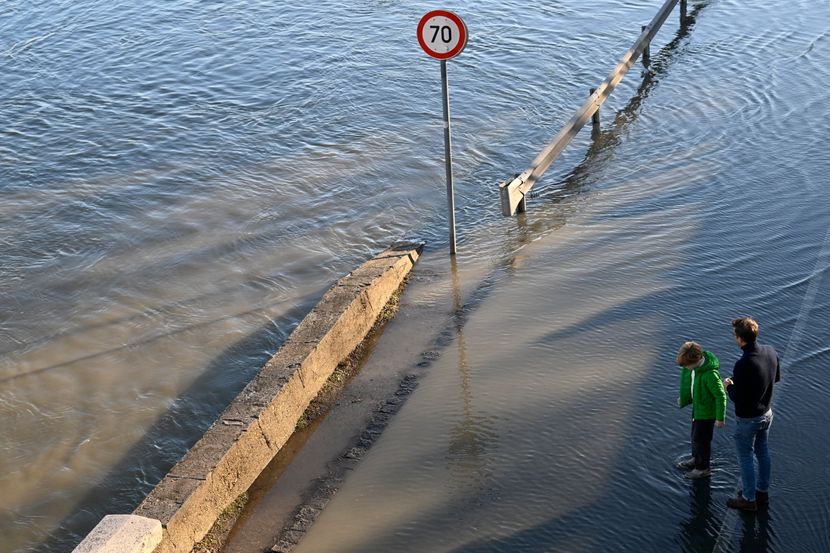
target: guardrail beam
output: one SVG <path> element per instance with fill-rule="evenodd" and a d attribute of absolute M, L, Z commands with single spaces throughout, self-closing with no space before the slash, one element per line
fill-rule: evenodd
<path fill-rule="evenodd" d="M 600 84 L 560 131 L 553 140 L 536 158 L 532 163 L 531 168 L 509 181 L 500 184 L 501 210 L 505 216 L 512 216 L 517 210 L 526 208 L 526 197 L 534 185 L 585 124 L 592 117 L 632 66 L 648 47 L 648 46 L 679 0 L 666 0 L 661 8 L 650 24 L 643 27 L 640 35 L 632 48 L 628 50 L 608 77 Z"/>

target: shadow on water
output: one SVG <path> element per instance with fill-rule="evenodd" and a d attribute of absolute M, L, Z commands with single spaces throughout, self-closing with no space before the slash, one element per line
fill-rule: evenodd
<path fill-rule="evenodd" d="M 653 388 L 646 383 L 652 377 L 644 374 L 640 382 L 630 383 L 638 396 L 630 401 L 638 407 L 625 418 L 631 421 L 615 461 L 605 464 L 603 471 L 613 475 L 595 500 L 582 504 L 562 515 L 508 535 L 470 542 L 453 549 L 451 553 L 500 553 L 579 550 L 584 551 L 662 551 L 679 550 L 689 553 L 710 553 L 716 549 L 725 511 L 725 493 L 713 494 L 713 482 L 709 479 L 685 482 L 673 467 L 670 454 L 643 459 L 642 443 L 643 437 L 637 423 L 655 416 Z M 597 329 L 611 332 L 621 324 L 631 323 L 630 314 L 668 302 L 662 292 L 628 302 L 571 327 L 543 336 L 540 340 L 548 343 L 589 333 L 595 336 Z M 738 544 L 729 541 L 728 550 L 734 550 L 736 544 L 742 552 L 762 553 L 770 550 L 773 535 L 772 518 L 766 510 L 755 514 L 741 513 L 742 529 Z M 676 508 L 683 500 L 669 500 L 666 489 L 636 490 L 640 478 L 633 472 L 643 472 L 659 476 L 667 474 L 674 483 L 670 487 L 688 487 L 688 516 L 682 517 Z M 654 346 L 661 351 L 673 351 L 676 344 L 673 336 L 667 336 L 663 344 Z M 581 400 L 587 405 L 607 400 L 600 394 L 593 398 L 589 392 Z M 463 512 L 465 505 L 460 503 L 440 512 Z M 678 521 L 676 535 L 667 524 L 673 519 Z M 441 524 L 441 517 L 437 512 L 428 524 Z M 690 302 L 694 298 L 682 298 L 681 302 Z M 566 503 L 583 498 L 567 498 Z"/>
<path fill-rule="evenodd" d="M 690 492 L 690 513 L 688 518 L 680 524 L 680 539 L 682 551 L 690 553 L 695 552 L 712 552 L 717 542 L 717 536 L 712 532 L 713 528 L 717 529 L 719 522 L 719 518 L 715 512 L 713 514 L 710 482 L 704 479 L 692 481 Z"/>
<path fill-rule="evenodd" d="M 630 500 L 631 483 L 623 477 L 632 470 L 631 461 L 642 454 L 636 440 L 638 430 L 632 429 L 623 442 L 624 446 L 608 470 L 614 476 L 598 499 L 542 523 L 509 535 L 467 543 L 452 550 L 456 553 L 563 551 L 573 544 L 580 550 L 670 550 L 678 547 L 687 552 L 711 552 L 716 546 L 725 508 L 722 497 L 713 500 L 711 483 L 708 479 L 682 483 L 688 486 L 689 515 L 684 517 L 671 513 L 677 523 L 676 531 L 666 527 L 649 530 L 647 516 L 655 509 L 665 511 L 667 506 L 653 504 L 642 507 Z M 467 399 L 469 385 L 464 358 L 463 323 L 466 315 L 487 296 L 497 273 L 508 271 L 516 264 L 515 252 L 539 236 L 565 223 L 558 206 L 562 197 L 581 189 L 605 151 L 619 144 L 626 126 L 637 118 L 639 108 L 671 64 L 684 38 L 688 36 L 700 11 L 710 3 L 696 5 L 672 41 L 653 56 L 650 71 L 646 71 L 637 93 L 615 117 L 612 127 L 595 133 L 594 141 L 584 159 L 564 180 L 561 187 L 550 194 L 550 200 L 535 208 L 533 225 L 527 223 L 527 214 L 517 215 L 518 232 L 504 249 L 504 261 L 496 269 L 473 294 L 473 301 L 456 309 L 455 332 L 445 336 L 444 345 L 455 338 L 458 342 L 465 415 L 470 411 Z M 669 297 L 660 297 L 666 292 L 658 292 L 622 304 L 560 332 L 547 335 L 541 340 L 548 342 L 580 335 L 587 332 L 630 322 L 630 313 L 649 312 L 656 305 L 668 304 Z M 742 515 L 741 551 L 766 552 L 772 535 L 770 514 L 766 511 L 751 515 Z M 459 442 L 470 442 L 468 454 L 476 459 L 488 447 L 479 432 L 457 428 L 451 437 L 450 451 L 459 450 Z M 629 418 L 636 421 L 649 419 L 654 398 L 648 387 L 633 385 L 640 391 L 633 404 L 640 406 Z M 467 506 L 462 499 L 426 515 L 426 526 L 441 525 L 448 513 L 464 512 Z M 658 472 L 672 471 L 670 458 L 661 458 L 640 469 Z M 677 344 L 672 335 L 656 348 L 661 351 L 673 351 Z M 368 550 L 378 550 L 387 537 L 379 534 L 368 544 Z M 546 215 L 556 216 L 556 224 L 544 220 Z M 673 297 L 674 302 L 693 299 Z M 604 515 L 610 515 L 614 521 L 609 523 Z M 463 438 L 474 433 L 475 439 Z"/>
<path fill-rule="evenodd" d="M 254 375 L 267 358 L 265 354 L 252 359 L 251 352 L 274 351 L 278 345 L 270 324 L 228 349 L 209 365 L 201 376 L 152 427 L 147 433 L 77 506 L 74 513 L 32 551 L 41 552 L 70 549 L 107 514 L 132 511 L 216 418 L 223 409 Z M 625 127 L 636 119 L 639 108 L 670 64 L 683 39 L 688 35 L 698 13 L 707 3 L 697 4 L 673 40 L 652 57 L 651 65 L 635 95 L 615 116 L 612 127 L 597 132 L 584 160 L 565 178 L 563 184 L 536 213 L 542 218 L 529 225 L 524 213 L 517 218 L 518 233 L 507 248 L 511 253 L 564 223 L 564 217 L 552 211 L 565 193 L 578 192 L 605 152 L 619 144 Z M 506 537 L 467 544 L 453 551 L 466 553 L 490 551 L 536 551 L 553 548 L 564 542 L 577 542 L 590 549 L 604 541 L 600 533 L 586 534 L 585 521 L 607 506 L 604 500 L 584 506 L 565 515 Z M 515 255 L 509 255 L 474 291 L 463 306 L 457 299 L 453 323 L 441 333 L 437 345 L 446 346 L 459 336 L 469 314 L 484 301 L 504 274 L 516 265 Z M 693 493 L 691 517 L 680 525 L 681 541 L 685 543 L 703 527 L 710 527 L 715 514 L 710 510 L 709 488 Z M 482 442 L 479 429 L 463 425 L 456 429 L 450 449 L 450 457 L 466 457 L 465 451 L 479 458 L 487 446 Z M 745 519 L 742 546 L 766 547 L 769 519 L 765 515 Z M 615 318 L 609 312 L 592 322 L 583 322 L 573 332 L 581 332 L 594 326 L 621 322 L 625 308 L 620 307 Z M 466 420 L 469 425 L 476 426 L 469 399 L 469 377 L 463 362 L 460 369 L 463 383 Z M 297 322 L 308 310 L 314 300 L 307 300 L 283 318 L 284 322 Z M 628 487 L 612 484 L 605 498 L 624 497 Z M 227 367 L 245 366 L 232 376 L 227 375 Z M 630 452 L 622 451 L 620 464 L 623 469 Z M 646 405 L 651 398 L 642 397 L 640 401 Z M 545 214 L 553 215 L 552 220 L 544 221 Z M 437 512 L 436 519 L 445 515 Z M 674 343 L 663 346 L 671 349 Z"/>
<path fill-rule="evenodd" d="M 455 327 L 458 356 L 459 377 L 461 386 L 461 401 L 463 413 L 456 426 L 452 429 L 446 459 L 454 474 L 457 481 L 464 482 L 474 487 L 479 487 L 486 478 L 488 461 L 489 439 L 492 435 L 490 420 L 477 415 L 473 400 L 471 370 L 467 357 L 467 349 L 464 333 L 464 324 L 459 317 L 453 317 L 453 323 Z M 457 260 L 453 257 L 451 261 L 451 273 L 454 313 L 459 315 L 462 311 L 462 299 Z"/>
<path fill-rule="evenodd" d="M 190 260 L 212 259 L 210 260 L 224 259 L 233 254 L 252 252 L 266 245 L 289 239 L 296 234 L 301 227 L 294 226 L 288 236 L 281 228 L 246 236 L 244 240 L 234 240 L 202 247 L 171 259 L 154 260 L 143 265 L 139 270 L 133 270 L 129 278 L 141 281 L 147 281 L 160 274 L 168 274 L 177 267 L 185 264 Z M 207 300 L 218 298 L 243 286 L 252 286 L 261 285 L 262 279 L 279 278 L 279 273 L 272 275 L 263 275 L 201 294 L 159 305 L 143 311 L 97 323 L 74 327 L 68 327 L 39 339 L 29 341 L 18 346 L 0 350 L 0 356 L 22 353 L 60 338 L 64 338 L 103 328 L 142 320 L 157 313 L 198 304 Z M 85 357 L 68 361 L 60 364 L 2 378 L 0 382 L 49 370 L 89 359 Z M 84 288 L 80 282 L 69 282 L 60 284 L 66 291 Z M 251 312 L 246 312 L 234 316 L 243 316 Z M 140 345 L 145 342 L 139 342 L 131 345 Z M 204 323 L 210 324 L 224 319 Z M 145 245 L 152 244 L 146 240 Z M 111 353 L 106 351 L 100 354 Z"/>
<path fill-rule="evenodd" d="M 145 346 L 165 338 L 169 338 L 192 331 L 199 328 L 205 328 L 223 321 L 238 319 L 251 314 L 259 314 L 265 310 L 262 306 L 242 312 L 239 312 L 165 332 L 156 334 L 144 339 L 131 342 L 111 348 L 68 360 L 0 378 L 0 384 L 71 366 L 76 364 L 116 353 L 133 349 L 140 346 Z M 283 332 L 276 326 L 271 325 L 270 329 L 275 338 L 284 341 L 289 333 Z M 145 311 L 137 315 L 123 318 L 117 322 L 124 320 L 136 320 L 145 316 L 149 312 Z M 111 323 L 91 325 L 87 328 L 102 328 L 107 326 Z M 61 337 L 71 335 L 70 332 L 55 334 Z M 49 342 L 45 338 L 42 343 Z"/>
<path fill-rule="evenodd" d="M 600 499 L 562 515 L 510 535 L 468 543 L 454 549 L 453 553 L 565 551 L 570 544 L 578 544 L 579 550 L 630 550 L 636 547 L 653 550 L 656 545 L 642 519 L 639 525 L 643 535 L 619 536 L 620 524 L 602 525 L 598 530 L 594 523 L 610 510 L 633 523 L 637 517 L 618 513 L 624 509 L 643 514 L 636 506 L 626 504 L 626 497 L 630 491 L 630 482 L 612 481 Z M 594 127 L 593 140 L 583 161 L 561 182 L 561 186 L 541 197 L 550 200 L 534 208 L 534 214 L 542 218 L 548 214 L 557 215 L 561 198 L 579 191 L 603 159 L 603 153 L 618 145 L 628 124 L 636 120 L 641 105 L 674 60 L 684 38 L 688 36 L 698 14 L 709 2 L 697 4 L 672 41 L 655 56 L 636 93 L 624 108 L 615 115 L 612 126 L 604 130 Z M 670 538 L 665 528 L 656 530 L 663 545 L 691 553 L 709 553 L 716 549 L 726 508 L 720 495 L 713 500 L 712 483 L 707 479 L 689 482 L 689 514 L 678 523 L 677 538 Z M 769 511 L 763 510 L 757 513 L 740 513 L 740 534 L 733 537 L 727 549 L 750 553 L 764 553 L 775 549 L 773 517 Z M 636 313 L 664 302 L 653 294 L 619 306 L 577 326 L 544 337 L 545 341 L 574 337 L 592 328 L 626 322 L 626 313 Z M 527 214 L 517 215 L 519 234 L 511 247 L 516 248 L 528 243 L 539 233 L 554 230 L 550 222 L 527 225 Z M 636 446 L 629 445 L 620 452 L 617 466 L 609 471 L 614 474 L 623 474 L 630 469 L 629 460 L 636 455 Z M 644 392 L 636 404 L 647 406 L 654 399 Z M 632 421 L 648 418 L 649 412 L 632 414 Z M 676 344 L 668 341 L 660 349 L 671 352 Z M 448 510 L 463 509 L 464 505 L 454 505 Z M 635 436 L 635 432 L 624 442 L 630 444 Z M 441 518 L 436 514 L 433 523 L 438 524 Z"/>
<path fill-rule="evenodd" d="M 455 553 L 471 553 L 565 551 L 576 549 L 583 551 L 629 551 L 650 544 L 656 533 L 667 546 L 676 545 L 669 529 L 648 529 L 648 515 L 659 501 L 643 506 L 630 499 L 632 491 L 631 481 L 624 477 L 632 472 L 632 460 L 641 457 L 637 426 L 631 423 L 615 462 L 604 465 L 603 469 L 614 476 L 594 501 L 584 502 L 564 514 L 512 534 L 468 543 L 451 550 Z M 474 479 L 475 489 L 473 496 L 459 497 L 420 516 L 419 526 L 429 528 L 442 527 L 469 512 L 471 506 L 483 502 L 506 500 L 514 491 L 509 489 L 491 489 L 499 484 L 489 479 L 482 456 L 489 450 L 488 436 L 469 422 L 474 418 L 468 416 L 451 434 L 448 447 L 450 464 L 456 468 L 466 463 L 465 475 Z M 565 336 L 572 336 L 584 333 L 594 335 L 598 330 L 611 332 L 621 324 L 631 323 L 630 314 L 640 312 L 644 306 L 652 307 L 662 302 L 658 293 L 638 299 L 580 322 L 558 333 L 552 333 L 539 339 L 546 342 Z M 647 420 L 653 413 L 653 390 L 643 382 L 630 382 L 631 388 L 639 390 L 637 398 L 630 401 L 638 408 L 626 418 L 632 421 Z M 709 510 L 709 494 L 693 491 L 693 518 L 714 525 L 715 514 Z M 395 530 L 390 528 L 387 533 L 377 534 L 361 544 L 359 551 L 381 551 L 388 547 L 387 541 Z M 671 457 L 667 454 L 636 470 L 658 472 L 672 470 Z M 604 390 L 587 390 L 580 399 L 582 405 L 596 405 L 608 400 Z M 409 463 L 416 464 L 445 456 L 443 451 L 432 451 L 422 459 L 411 459 Z M 674 336 L 666 337 L 666 343 L 657 346 L 662 351 L 674 350 Z M 411 551 L 424 550 L 413 535 L 410 542 Z M 525 417 L 544 420 L 546 413 L 524 413 Z M 464 395 L 470 383 L 464 379 L 465 367 L 460 363 Z M 461 354 L 464 350 L 462 334 L 456 336 Z M 696 532 L 695 528 L 685 523 L 681 532 Z M 564 505 L 580 498 L 562 497 Z M 538 459 L 540 466 L 552 461 L 548 459 Z M 640 380 L 647 381 L 652 376 L 644 374 Z M 356 553 L 359 549 L 343 549 L 344 553 L 351 551 Z M 647 548 L 641 550 L 671 550 Z"/>
<path fill-rule="evenodd" d="M 72 550 L 98 523 L 107 514 L 131 513 L 171 468 L 203 434 L 233 399 L 254 376 L 283 341 L 276 333 L 274 323 L 269 323 L 226 349 L 207 366 L 202 374 L 174 403 L 147 432 L 75 507 L 72 514 L 64 519 L 50 535 L 29 551 L 38 553 Z M 276 327 L 289 327 L 294 325 L 313 307 L 318 295 L 304 298 L 301 304 L 276 321 Z"/>
<path fill-rule="evenodd" d="M 595 536 L 584 532 L 584 519 L 593 515 L 598 505 L 589 504 L 545 524 L 528 529 L 503 538 L 497 538 L 489 541 L 467 544 L 451 551 L 454 553 L 532 552 L 547 551 L 559 551 L 560 544 L 579 544 L 579 549 L 584 551 L 597 550 L 603 550 Z"/>
<path fill-rule="evenodd" d="M 467 544 L 453 550 L 452 553 L 491 553 L 557 551 L 569 550 L 567 544 L 578 544 L 578 549 L 584 551 L 633 551 L 632 545 L 612 540 L 600 540 L 595 533 L 585 533 L 585 519 L 596 518 L 596 510 L 603 506 L 593 503 L 544 524 L 519 532 L 507 537 Z M 716 537 L 711 534 L 712 524 L 718 520 L 711 507 L 711 493 L 708 481 L 695 481 L 691 485 L 691 510 L 689 518 L 681 524 L 682 535 L 681 550 L 685 553 L 711 553 L 716 546 Z M 756 514 L 742 513 L 742 531 L 738 550 L 742 553 L 766 553 L 770 550 L 771 516 L 766 510 Z M 639 545 L 642 551 L 667 550 L 649 546 L 650 540 L 646 534 Z"/>
<path fill-rule="evenodd" d="M 595 499 L 583 502 L 563 514 L 511 534 L 467 543 L 453 549 L 454 553 L 566 551 L 570 550 L 593 551 L 621 550 L 711 552 L 716 543 L 724 511 L 724 497 L 713 498 L 710 480 L 686 482 L 673 468 L 671 454 L 666 451 L 646 459 L 644 466 L 634 465 L 643 461 L 642 442 L 651 438 L 643 437 L 637 421 L 651 421 L 655 411 L 653 386 L 648 385 L 651 373 L 629 383 L 636 396 L 627 401 L 636 408 L 627 414 L 622 447 L 610 462 L 604 463 L 603 470 L 612 476 Z M 449 346 L 455 341 L 458 347 L 464 418 L 451 432 L 447 450 L 432 451 L 424 456 L 423 463 L 446 455 L 453 469 L 464 469 L 464 475 L 475 484 L 474 497 L 457 498 L 424 514 L 420 524 L 427 528 L 440 527 L 470 511 L 471 503 L 505 500 L 512 490 L 490 488 L 499 484 L 489 478 L 485 458 L 490 447 L 486 421 L 481 425 L 474 413 L 463 329 L 467 319 L 492 291 L 496 281 L 515 264 L 515 257 L 509 255 L 473 292 L 470 300 L 462 306 L 455 291 L 455 318 L 441 334 L 440 346 Z M 679 297 L 677 289 L 654 292 L 622 303 L 556 332 L 542 336 L 538 341 L 548 343 L 581 336 L 613 335 L 616 329 L 632 322 L 631 314 L 654 312 L 655 306 L 688 305 L 695 300 L 684 293 Z M 743 542 L 763 552 L 769 532 L 769 518 L 763 513 L 745 520 Z M 661 488 L 635 490 L 640 477 L 631 471 L 668 477 L 671 483 Z M 394 529 L 362 542 L 360 550 L 383 551 Z M 580 400 L 583 405 L 596 405 L 606 401 L 605 392 L 586 390 Z M 675 351 L 677 337 L 668 333 L 653 349 L 663 352 Z M 684 501 L 665 497 L 672 492 L 664 487 L 675 489 L 688 486 L 688 507 L 681 507 Z M 674 440 L 686 444 L 686 431 L 675 431 Z M 532 231 L 516 237 L 518 248 L 525 239 L 532 240 Z M 546 413 L 524 413 L 525 417 L 543 419 Z M 561 498 L 564 505 L 585 498 Z M 670 319 L 674 312 L 659 312 L 655 315 Z M 659 424 L 654 431 L 663 435 L 668 431 Z M 412 550 L 419 550 L 417 538 L 412 538 Z M 688 517 L 680 514 L 688 509 Z"/>
<path fill-rule="evenodd" d="M 723 505 L 713 504 L 710 483 L 706 480 L 696 480 L 692 482 L 690 493 L 690 513 L 688 518 L 680 524 L 680 536 L 681 550 L 685 553 L 709 553 L 717 551 L 729 550 L 729 536 L 722 535 Z M 770 550 L 772 517 L 769 509 L 762 509 L 756 513 L 740 513 L 740 535 L 737 539 L 737 550 L 743 553 L 766 553 Z"/>
<path fill-rule="evenodd" d="M 772 529 L 772 518 L 770 513 L 766 508 L 756 513 L 741 513 L 742 527 L 739 549 L 740 553 L 766 553 L 771 550 L 770 547 L 773 542 L 774 533 Z"/>

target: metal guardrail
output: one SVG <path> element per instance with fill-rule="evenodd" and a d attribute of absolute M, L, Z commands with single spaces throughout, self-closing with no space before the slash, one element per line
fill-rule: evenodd
<path fill-rule="evenodd" d="M 526 196 L 531 189 L 584 125 L 589 120 L 598 113 L 599 108 L 613 91 L 639 57 L 643 55 L 644 64 L 648 64 L 649 45 L 676 5 L 680 1 L 680 16 L 682 24 L 686 17 L 686 4 L 687 0 L 666 0 L 657 14 L 648 25 L 644 26 L 639 37 L 633 46 L 624 55 L 611 73 L 592 93 L 551 142 L 533 161 L 531 167 L 511 180 L 500 183 L 500 195 L 503 216 L 512 216 L 518 211 L 526 211 Z M 594 118 L 596 125 L 599 119 Z"/>

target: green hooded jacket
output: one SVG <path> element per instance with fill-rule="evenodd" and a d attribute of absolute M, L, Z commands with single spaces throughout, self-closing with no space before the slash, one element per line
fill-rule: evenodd
<path fill-rule="evenodd" d="M 719 361 L 715 355 L 708 351 L 704 351 L 704 362 L 701 366 L 694 369 L 694 392 L 692 396 L 692 371 L 684 368 L 681 373 L 679 404 L 681 408 L 692 403 L 692 420 L 711 420 L 724 421 L 727 399 L 719 373 Z"/>

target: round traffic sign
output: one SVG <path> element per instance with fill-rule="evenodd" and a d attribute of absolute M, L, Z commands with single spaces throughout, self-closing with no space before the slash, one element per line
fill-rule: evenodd
<path fill-rule="evenodd" d="M 454 57 L 463 50 L 467 42 L 467 31 L 466 26 L 459 16 L 446 10 L 433 10 L 424 15 L 419 22 L 417 29 L 418 40 L 423 50 L 433 58 L 444 60 Z"/>

